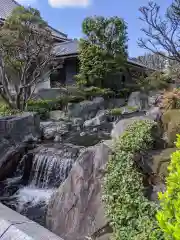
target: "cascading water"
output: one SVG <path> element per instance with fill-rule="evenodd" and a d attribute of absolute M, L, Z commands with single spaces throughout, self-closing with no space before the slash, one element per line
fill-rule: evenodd
<path fill-rule="evenodd" d="M 80 148 L 76 146 L 71 145 L 67 145 L 63 146 L 53 146 L 53 147 L 46 145 L 39 148 L 35 149 L 34 154 L 32 161 L 31 169 L 28 184 L 27 186 L 23 186 L 13 195 L 9 198 L 8 205 L 15 209 L 17 211 L 27 216 L 31 219 L 37 221 L 44 226 L 45 220 L 46 207 L 50 198 L 53 193 L 67 177 L 71 169 L 73 164 L 78 156 Z M 26 162 L 28 158 L 25 157 L 24 159 Z"/>

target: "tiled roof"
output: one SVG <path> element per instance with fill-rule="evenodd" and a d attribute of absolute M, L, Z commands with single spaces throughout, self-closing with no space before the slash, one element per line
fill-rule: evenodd
<path fill-rule="evenodd" d="M 0 19 L 5 19 L 10 15 L 14 8 L 17 8 L 15 7 L 20 6 L 20 4 L 19 4 L 14 0 L 0 0 Z M 49 27 L 49 28 L 51 31 L 54 37 L 66 39 L 67 37 L 67 35 L 55 29 L 50 26 Z"/>
<path fill-rule="evenodd" d="M 65 41 L 67 42 L 60 43 L 56 45 L 54 50 L 57 56 L 62 56 L 78 54 L 78 41 L 76 40 L 71 40 L 69 41 Z"/>
<path fill-rule="evenodd" d="M 16 2 L 12 0 L 0 0 L 0 17 L 1 19 L 5 19 L 10 15 L 14 8 L 18 6 L 19 4 Z"/>
<path fill-rule="evenodd" d="M 68 41 L 61 43 L 60 43 L 56 45 L 54 50 L 57 56 L 61 57 L 61 56 L 78 55 L 79 51 L 79 49 L 78 44 L 79 44 L 78 40 L 70 40 L 72 41 Z M 147 66 L 143 64 L 137 62 L 129 58 L 128 61 L 128 63 L 134 65 L 139 66 L 137 67 L 147 68 Z M 154 70 L 153 68 L 152 70 Z"/>

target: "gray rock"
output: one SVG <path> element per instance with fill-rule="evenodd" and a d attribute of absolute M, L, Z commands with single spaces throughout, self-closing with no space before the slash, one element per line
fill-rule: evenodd
<path fill-rule="evenodd" d="M 144 93 L 140 92 L 136 91 L 138 92 L 132 92 L 130 96 L 129 97 L 128 102 L 128 106 L 136 108 L 140 110 L 147 109 L 149 108 L 148 103 L 148 95 Z"/>
<path fill-rule="evenodd" d="M 0 180 L 3 180 L 13 173 L 15 170 L 21 158 L 21 157 L 24 153 L 26 148 L 32 148 L 33 144 L 29 144 L 29 142 L 37 141 L 40 136 L 40 122 L 38 117 L 36 114 L 28 113 L 24 113 L 24 114 L 17 116 L 13 116 L 0 118 Z"/>
<path fill-rule="evenodd" d="M 100 97 L 96 98 L 94 98 L 93 101 L 85 101 L 78 103 L 72 103 L 68 104 L 68 115 L 73 118 L 82 118 L 83 120 L 87 120 L 96 116 L 97 112 L 102 109 L 104 109 L 104 99 Z"/>
<path fill-rule="evenodd" d="M 147 116 L 151 119 L 155 121 L 160 121 L 161 117 L 162 117 L 162 113 L 159 107 L 152 107 L 146 112 L 146 116 Z"/>
<path fill-rule="evenodd" d="M 86 149 L 79 157 L 72 169 L 66 181 L 62 184 L 58 190 L 53 196 L 49 203 L 47 215 L 47 226 L 50 230 L 63 238 L 67 240 L 79 240 L 86 239 L 86 237 L 91 237 L 95 232 L 104 227 L 105 231 L 102 235 L 102 239 L 106 240 L 110 238 L 109 237 L 110 232 L 108 227 L 106 228 L 107 224 L 107 220 L 105 216 L 103 203 L 101 199 L 102 197 L 102 181 L 104 174 L 106 164 L 108 160 L 109 155 L 111 151 L 107 146 L 102 143 L 102 144 Z"/>
<path fill-rule="evenodd" d="M 42 130 L 42 134 L 43 138 L 47 140 L 54 139 L 57 135 L 60 136 L 64 135 L 65 134 L 69 131 L 69 124 L 66 122 L 62 121 L 60 122 L 41 122 L 40 125 Z"/>
<path fill-rule="evenodd" d="M 73 120 L 72 118 L 73 125 L 78 126 L 84 125 L 83 124 L 84 122 L 82 118 L 74 118 Z"/>
<path fill-rule="evenodd" d="M 57 121 L 62 120 L 66 120 L 67 118 L 64 111 L 57 110 L 55 111 L 51 111 L 49 115 L 50 115 L 50 120 L 54 120 Z"/>
<path fill-rule="evenodd" d="M 92 118 L 93 119 L 87 120 L 85 121 L 83 126 L 85 127 L 98 126 L 100 125 L 107 120 L 107 115 L 105 110 L 101 110 L 97 113 L 96 117 Z"/>
<path fill-rule="evenodd" d="M 62 96 L 67 94 L 67 89 L 65 88 L 43 88 L 39 89 L 36 93 L 33 94 L 33 98 L 36 99 L 40 99 L 49 100 L 56 99 Z"/>
<path fill-rule="evenodd" d="M 135 121 L 142 120 L 149 120 L 149 118 L 145 116 L 141 116 L 137 117 L 134 117 L 126 119 L 123 119 L 118 122 L 119 123 L 114 124 L 114 127 L 111 133 L 111 137 L 117 139 L 115 138 L 119 138 L 128 127 L 130 125 Z"/>

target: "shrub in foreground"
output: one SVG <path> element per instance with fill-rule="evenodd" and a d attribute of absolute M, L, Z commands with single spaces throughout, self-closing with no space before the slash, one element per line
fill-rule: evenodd
<path fill-rule="evenodd" d="M 179 240 L 180 238 L 180 150 L 176 150 L 172 155 L 170 164 L 168 168 L 169 172 L 169 175 L 166 179 L 166 191 L 163 193 L 159 193 L 159 195 L 161 210 L 158 211 L 157 215 L 157 219 L 159 223 L 159 225 L 163 231 L 164 233 L 164 239 L 167 240 Z M 177 137 L 178 137 L 176 145 L 177 148 L 180 149 L 180 136 L 178 133 Z"/>
<path fill-rule="evenodd" d="M 146 121 L 142 121 L 134 122 L 124 133 L 115 144 L 114 154 L 110 159 L 107 165 L 107 170 L 104 181 L 104 192 L 103 199 L 105 203 L 106 211 L 107 216 L 113 229 L 113 240 L 142 240 L 163 239 L 162 233 L 157 224 L 155 215 L 156 213 L 156 205 L 144 197 L 143 192 L 144 189 L 143 184 L 143 175 L 139 172 L 134 160 L 136 153 L 142 153 L 152 147 L 153 143 L 152 131 L 156 131 L 157 124 L 152 121 L 148 120 Z"/>

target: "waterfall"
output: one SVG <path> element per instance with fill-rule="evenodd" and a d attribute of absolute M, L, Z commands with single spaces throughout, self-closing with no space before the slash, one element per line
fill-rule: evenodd
<path fill-rule="evenodd" d="M 48 150 L 50 149 L 43 149 L 42 151 L 36 154 L 35 155 L 33 161 L 32 169 L 30 177 L 30 185 L 35 186 L 40 188 L 44 188 L 57 187 L 66 179 L 74 161 L 74 159 L 66 157 L 66 156 L 62 151 L 60 152 L 53 152 Z"/>
<path fill-rule="evenodd" d="M 26 165 L 31 166 L 29 170 L 30 172 L 29 178 L 27 186 L 23 186 L 14 194 L 9 198 L 7 205 L 11 207 L 20 213 L 27 216 L 31 219 L 43 225 L 45 224 L 45 218 L 47 205 L 51 197 L 54 192 L 67 177 L 71 169 L 73 164 L 78 156 L 80 151 L 80 147 L 74 146 L 70 144 L 62 145 L 63 146 L 53 144 L 53 147 L 48 145 L 43 145 L 30 153 L 33 158 L 29 158 L 26 156 L 22 158 L 27 164 L 30 159 L 32 164 L 28 164 Z M 13 182 L 12 178 L 9 182 Z"/>

